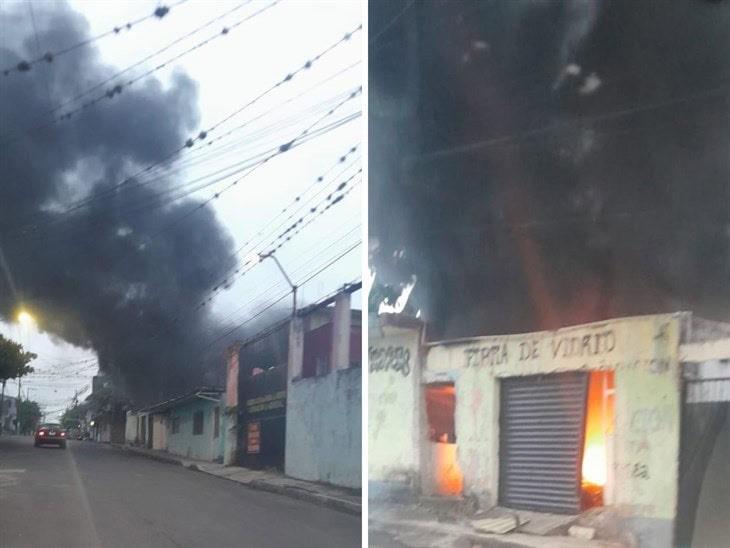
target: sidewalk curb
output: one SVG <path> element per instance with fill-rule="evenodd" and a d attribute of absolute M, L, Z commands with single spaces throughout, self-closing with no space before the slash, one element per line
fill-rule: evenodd
<path fill-rule="evenodd" d="M 293 487 L 283 486 L 272 484 L 264 480 L 254 480 L 243 484 L 255 489 L 283 495 L 293 498 L 313 503 L 356 516 L 362 516 L 361 505 L 350 501 L 300 489 Z M 232 479 L 230 481 L 237 481 Z"/>
<path fill-rule="evenodd" d="M 187 463 L 182 459 L 171 456 L 152 454 L 134 449 L 135 448 L 120 444 L 111 444 L 112 447 L 133 455 L 143 457 L 160 462 L 181 466 L 190 470 L 206 474 L 233 482 L 252 489 L 273 493 L 312 503 L 352 515 L 362 516 L 362 505 L 347 500 L 325 495 L 299 488 L 274 484 L 266 480 L 256 479 L 246 482 L 239 481 L 231 477 L 202 469 L 195 463 Z"/>

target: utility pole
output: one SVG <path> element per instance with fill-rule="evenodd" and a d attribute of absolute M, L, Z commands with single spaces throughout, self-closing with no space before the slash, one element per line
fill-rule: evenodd
<path fill-rule="evenodd" d="M 16 402 L 16 425 L 15 432 L 18 436 L 20 432 L 20 425 L 19 416 L 21 396 L 21 377 L 18 377 L 18 394 Z"/>
<path fill-rule="evenodd" d="M 258 255 L 261 261 L 267 258 L 270 258 L 274 260 L 277 266 L 289 285 L 292 291 L 293 298 L 292 313 L 293 319 L 296 315 L 297 305 L 297 286 L 293 284 L 291 280 L 284 270 L 277 257 L 272 252 Z"/>
<path fill-rule="evenodd" d="M 3 379 L 2 384 L 2 391 L 0 395 L 0 435 L 4 434 L 3 433 L 3 428 L 4 424 L 3 420 L 4 410 L 4 396 L 6 384 L 6 379 Z"/>

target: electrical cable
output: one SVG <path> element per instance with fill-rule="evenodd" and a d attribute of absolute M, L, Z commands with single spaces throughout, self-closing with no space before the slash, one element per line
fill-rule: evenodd
<path fill-rule="evenodd" d="M 151 13 L 128 22 L 120 26 L 116 26 L 108 31 L 82 41 L 54 52 L 49 51 L 42 55 L 36 58 L 28 60 L 22 60 L 13 66 L 7 67 L 1 71 L 5 77 L 14 72 L 22 73 L 30 71 L 33 66 L 42 62 L 51 63 L 57 58 L 113 34 L 119 34 L 123 29 L 131 30 L 133 26 L 145 21 L 154 17 L 161 19 L 165 17 L 171 10 L 171 9 L 187 2 L 189 0 L 179 0 L 169 6 L 160 5 Z"/>

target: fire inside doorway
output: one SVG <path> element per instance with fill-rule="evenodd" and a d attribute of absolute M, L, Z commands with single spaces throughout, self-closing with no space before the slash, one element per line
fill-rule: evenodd
<path fill-rule="evenodd" d="M 502 380 L 500 422 L 500 503 L 506 507 L 546 512 L 576 514 L 591 507 L 602 505 L 608 476 L 608 467 L 613 417 L 613 373 L 608 371 L 581 372 L 564 373 L 506 378 Z"/>
<path fill-rule="evenodd" d="M 455 414 L 456 398 L 455 387 L 453 383 L 436 383 L 425 386 L 425 398 L 429 440 L 426 458 L 430 460 L 430 466 L 425 468 L 430 472 L 430 477 L 425 478 L 425 491 L 444 496 L 457 496 L 462 494 L 463 486 L 463 477 L 458 464 L 454 414 Z"/>

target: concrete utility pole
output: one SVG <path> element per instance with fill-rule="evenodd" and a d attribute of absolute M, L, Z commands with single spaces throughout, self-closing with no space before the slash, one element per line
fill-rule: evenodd
<path fill-rule="evenodd" d="M 18 396 L 16 402 L 16 425 L 15 432 L 18 436 L 20 432 L 20 426 L 19 415 L 21 396 L 21 379 L 22 378 L 18 377 Z"/>
<path fill-rule="evenodd" d="M 289 285 L 292 291 L 293 299 L 292 317 L 296 317 L 297 303 L 297 286 L 293 284 L 275 255 L 271 252 L 266 254 L 260 254 L 259 257 L 261 261 L 267 258 L 272 258 L 275 262 L 277 266 Z"/>
<path fill-rule="evenodd" d="M 2 391 L 0 395 L 0 435 L 4 434 L 3 433 L 3 429 L 4 421 L 3 423 L 4 407 L 4 396 L 6 384 L 6 379 L 3 379 L 2 384 Z"/>

